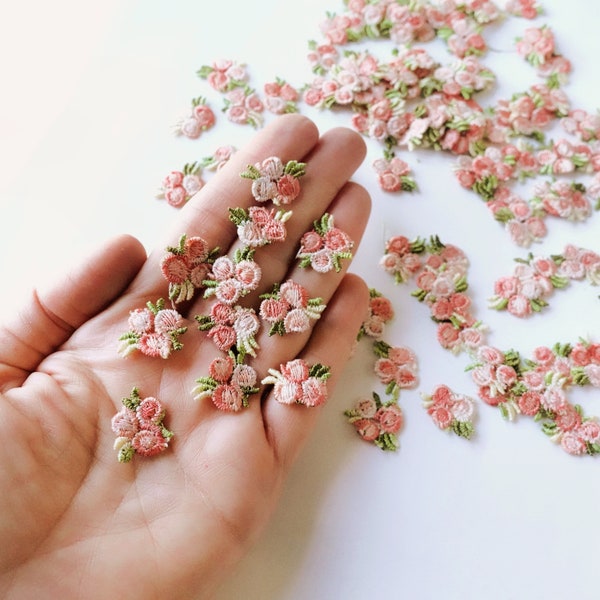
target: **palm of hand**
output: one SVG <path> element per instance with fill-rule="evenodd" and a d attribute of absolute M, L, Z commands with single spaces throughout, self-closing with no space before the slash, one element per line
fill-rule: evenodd
<path fill-rule="evenodd" d="M 63 285 L 33 301 L 23 318 L 6 330 L 7 348 L 0 352 L 0 431 L 7 442 L 1 447 L 0 504 L 0 539 L 11 541 L 0 553 L 0 590 L 18 597 L 30 593 L 52 597 L 153 597 L 175 591 L 182 597 L 200 597 L 208 593 L 254 539 L 273 509 L 283 478 L 319 411 L 299 406 L 281 406 L 266 395 L 238 414 L 219 413 L 211 403 L 193 403 L 190 392 L 195 379 L 203 375 L 216 350 L 193 330 L 192 315 L 203 311 L 200 299 L 185 311 L 190 331 L 182 338 L 184 349 L 165 361 L 133 354 L 125 360 L 116 354 L 116 341 L 124 329 L 129 311 L 165 295 L 165 283 L 157 271 L 160 252 L 147 258 L 138 241 L 125 237 L 116 240 L 74 277 L 67 296 Z M 304 118 L 290 116 L 257 135 L 253 151 L 240 152 L 182 213 L 179 230 L 202 235 L 210 216 L 210 238 L 223 248 L 234 242 L 226 216 L 230 198 L 247 198 L 247 188 L 237 175 L 245 166 L 270 155 L 307 159 L 319 166 L 320 179 L 308 179 L 305 194 L 318 194 L 313 206 L 299 208 L 289 232 L 296 240 L 325 209 L 333 213 L 343 198 L 346 210 L 337 217 L 356 240 L 361 237 L 369 206 L 362 188 L 344 183 L 361 161 L 364 149 L 355 136 L 338 130 L 318 141 L 315 127 Z M 354 307 L 367 296 L 363 283 L 342 273 L 329 278 L 321 295 L 329 300 L 328 309 L 312 333 L 291 340 L 261 337 L 261 351 L 254 364 L 260 375 L 299 354 L 314 362 L 321 360 L 332 365 L 334 385 L 348 354 L 362 315 Z M 110 420 L 133 387 L 162 399 L 167 409 L 166 426 L 176 433 L 170 448 L 161 456 L 123 464 L 116 462 Z M 288 251 L 264 255 L 265 288 L 288 275 L 295 239 L 284 244 Z M 348 160 L 335 158 L 342 147 Z M 216 203 L 220 212 L 206 214 Z M 308 282 L 315 275 L 301 274 Z"/>

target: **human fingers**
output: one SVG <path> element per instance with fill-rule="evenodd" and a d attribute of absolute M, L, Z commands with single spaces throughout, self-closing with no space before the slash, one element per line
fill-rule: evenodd
<path fill-rule="evenodd" d="M 295 114 L 280 116 L 257 133 L 249 144 L 235 153 L 224 167 L 184 206 L 173 225 L 151 253 L 131 291 L 136 296 L 144 301 L 165 294 L 165 280 L 161 273 L 160 264 L 167 246 L 175 246 L 181 234 L 203 237 L 210 249 L 218 247 L 221 253 L 227 253 L 236 236 L 236 230 L 229 219 L 229 208 L 237 207 L 246 208 L 254 202 L 248 180 L 241 178 L 239 174 L 249 166 L 270 156 L 279 156 L 284 163 L 290 160 L 302 160 L 318 142 L 319 134 L 313 122 L 308 118 Z"/>
<path fill-rule="evenodd" d="M 21 384 L 30 372 L 34 370 L 44 357 L 67 341 L 74 331 L 119 296 L 135 277 L 147 257 L 145 251 L 139 240 L 127 235 L 123 235 L 113 239 L 92 253 L 71 270 L 60 280 L 45 289 L 34 290 L 26 303 L 15 317 L 0 328 L 0 390 L 4 391 Z"/>

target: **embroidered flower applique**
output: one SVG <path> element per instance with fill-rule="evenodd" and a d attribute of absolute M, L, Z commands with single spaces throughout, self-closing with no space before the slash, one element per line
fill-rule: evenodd
<path fill-rule="evenodd" d="M 254 250 L 246 248 L 244 250 L 235 252 L 233 259 L 227 256 L 216 258 L 212 265 L 212 277 L 203 282 L 205 286 L 204 297 L 207 298 L 213 296 L 220 302 L 231 305 L 236 304 L 239 299 L 257 288 L 260 282 L 262 274 L 261 268 L 253 259 Z"/>
<path fill-rule="evenodd" d="M 171 171 L 164 179 L 157 198 L 166 200 L 168 204 L 179 209 L 183 205 L 204 186 L 204 182 L 201 177 L 202 167 L 198 162 L 186 163 L 181 171 Z"/>
<path fill-rule="evenodd" d="M 554 289 L 565 289 L 574 280 L 586 279 L 593 285 L 600 285 L 600 255 L 590 250 L 567 245 L 564 250 L 563 254 L 552 255 L 548 257 L 529 254 L 527 259 L 514 259 L 518 264 L 514 270 L 512 276 L 500 277 L 494 284 L 494 295 L 489 300 L 489 307 L 498 310 L 506 310 L 515 317 L 525 317 L 539 312 L 548 305 L 547 299 Z"/>
<path fill-rule="evenodd" d="M 415 388 L 418 382 L 417 373 L 418 369 L 416 357 L 413 351 L 409 348 L 401 346 L 392 346 L 383 341 L 378 341 L 373 344 L 373 351 L 379 358 L 375 361 L 374 371 L 380 382 L 385 386 L 385 393 L 395 399 L 397 399 L 401 389 L 410 389 Z"/>
<path fill-rule="evenodd" d="M 292 280 L 288 280 L 282 284 L 275 284 L 272 292 L 259 296 L 262 300 L 259 313 L 261 318 L 271 325 L 268 335 L 304 332 L 310 328 L 311 320 L 318 320 L 326 307 L 321 298 L 309 298 L 308 293 L 304 287 Z"/>
<path fill-rule="evenodd" d="M 266 108 L 272 113 L 277 114 L 285 114 L 298 112 L 297 102 L 299 98 L 299 94 L 297 90 L 283 79 L 277 78 L 275 81 L 264 84 L 265 104 Z"/>
<path fill-rule="evenodd" d="M 261 206 L 252 206 L 247 209 L 239 208 L 229 208 L 229 215 L 230 219 L 237 227 L 237 231 L 238 237 L 241 243 L 248 247 L 255 248 L 270 244 L 274 242 L 281 242 L 285 240 L 287 234 L 286 223 L 292 215 L 292 211 L 274 210 L 269 210 Z"/>
<path fill-rule="evenodd" d="M 129 331 L 120 337 L 119 353 L 125 357 L 135 351 L 139 351 L 146 356 L 168 358 L 174 350 L 181 350 L 183 345 L 178 338 L 187 331 L 187 327 L 183 325 L 184 319 L 175 309 L 164 309 L 165 303 L 161 297 L 155 304 L 148 302 L 145 308 L 139 308 L 131 311 L 128 319 Z"/>
<path fill-rule="evenodd" d="M 162 273 L 169 284 L 169 298 L 176 303 L 190 300 L 197 289 L 205 288 L 204 282 L 211 277 L 211 266 L 214 262 L 219 249 L 210 250 L 207 241 L 198 236 L 188 237 L 185 233 L 180 238 L 178 246 L 166 248 L 167 253 L 163 258 L 160 265 Z"/>
<path fill-rule="evenodd" d="M 225 93 L 224 104 L 223 110 L 228 120 L 234 123 L 242 125 L 249 125 L 255 128 L 262 126 L 263 122 L 264 103 L 253 88 L 246 86 L 233 89 Z"/>
<path fill-rule="evenodd" d="M 206 80 L 213 90 L 223 93 L 238 87 L 245 87 L 248 77 L 245 65 L 228 59 L 215 60 L 211 65 L 203 65 L 197 72 L 198 77 Z"/>
<path fill-rule="evenodd" d="M 380 292 L 374 288 L 370 288 L 369 292 L 370 294 L 368 315 L 361 325 L 357 338 L 359 341 L 363 336 L 367 336 L 376 340 L 380 340 L 382 338 L 386 324 L 392 320 L 394 316 L 394 310 L 391 301 Z"/>
<path fill-rule="evenodd" d="M 508 0 L 508 1 L 505 7 L 506 12 L 514 16 L 519 16 L 528 19 L 534 19 L 543 11 L 536 0 Z"/>
<path fill-rule="evenodd" d="M 352 258 L 352 250 L 354 243 L 344 231 L 334 226 L 334 216 L 326 213 L 320 219 L 313 222 L 314 228 L 303 235 L 300 241 L 300 246 L 297 256 L 301 268 L 311 267 L 319 273 L 325 273 L 334 270 L 339 273 L 342 269 L 341 260 Z"/>
<path fill-rule="evenodd" d="M 238 305 L 235 306 L 219 301 L 212 304 L 210 315 L 196 315 L 195 318 L 201 331 L 206 331 L 218 349 L 224 352 L 232 352 L 233 348 L 237 349 L 235 355 L 243 357 L 248 354 L 254 357 L 259 346 L 255 339 L 260 327 L 260 322 L 253 308 L 242 307 Z"/>
<path fill-rule="evenodd" d="M 159 199 L 165 199 L 171 207 L 180 208 L 185 204 L 203 187 L 205 183 L 202 175 L 204 170 L 212 171 L 216 171 L 223 167 L 229 160 L 235 151 L 235 147 L 228 145 L 218 147 L 213 154 L 204 157 L 203 159 L 185 164 L 181 170 L 173 170 L 164 178 L 160 189 L 156 197 Z"/>
<path fill-rule="evenodd" d="M 241 356 L 235 357 L 231 354 L 224 356 L 216 357 L 209 366 L 209 375 L 196 380 L 197 384 L 192 391 L 194 398 L 199 401 L 209 397 L 219 410 L 229 412 L 238 412 L 249 405 L 249 397 L 258 392 L 256 371 L 250 366 L 240 362 Z"/>
<path fill-rule="evenodd" d="M 216 120 L 214 112 L 207 103 L 206 98 L 200 96 L 193 99 L 191 103 L 191 114 L 187 117 L 181 120 L 176 126 L 176 134 L 184 136 L 190 139 L 196 139 L 200 136 L 202 132 L 214 126 Z"/>
<path fill-rule="evenodd" d="M 319 363 L 310 365 L 302 359 L 295 359 L 280 365 L 280 370 L 269 369 L 269 375 L 262 380 L 262 385 L 273 385 L 272 393 L 276 401 L 282 404 L 302 404 L 309 407 L 314 407 L 324 404 L 328 396 L 326 381 L 331 375 L 330 368 Z"/>
<path fill-rule="evenodd" d="M 402 411 L 395 400 L 383 402 L 378 394 L 373 392 L 372 397 L 359 400 L 353 408 L 344 412 L 350 424 L 352 424 L 359 436 L 366 442 L 371 442 L 384 451 L 396 451 L 398 447 L 397 435 L 403 425 L 404 419 Z"/>
<path fill-rule="evenodd" d="M 374 161 L 373 167 L 377 174 L 379 186 L 383 191 L 392 192 L 406 191 L 411 192 L 417 188 L 415 180 L 409 176 L 411 171 L 409 165 L 404 161 L 396 157 L 388 156 L 389 157 L 380 158 Z"/>
<path fill-rule="evenodd" d="M 542 346 L 535 349 L 531 359 L 523 360 L 519 353 L 513 350 L 504 352 L 494 347 L 484 346 L 479 348 L 473 364 L 468 367 L 473 380 L 478 387 L 479 397 L 488 404 L 499 408 L 505 419 L 514 420 L 519 414 L 532 417 L 536 421 L 542 423 L 542 431 L 554 442 L 559 444 L 568 454 L 579 455 L 585 454 L 594 455 L 600 453 L 600 424 L 595 417 L 585 417 L 582 408 L 569 402 L 567 392 L 572 385 L 600 387 L 600 344 L 580 341 L 575 344 L 555 344 L 553 348 Z"/>
<path fill-rule="evenodd" d="M 129 462 L 135 454 L 148 457 L 157 455 L 166 450 L 173 435 L 162 423 L 165 416 L 165 411 L 160 401 L 153 397 L 140 398 L 138 389 L 134 387 L 129 397 L 122 398 L 123 408 L 111 419 L 111 429 L 117 436 L 113 448 L 118 451 L 118 462 Z"/>
<path fill-rule="evenodd" d="M 455 393 L 447 385 L 438 385 L 431 394 L 421 394 L 423 401 L 423 405 L 432 419 L 434 423 L 439 429 L 451 431 L 457 435 L 466 439 L 470 439 L 474 433 L 474 427 L 473 422 L 475 411 L 475 405 L 472 399 L 465 395 Z"/>
<path fill-rule="evenodd" d="M 212 154 L 204 157 L 201 162 L 202 167 L 211 171 L 218 171 L 227 163 L 236 151 L 235 145 L 223 145 L 218 147 Z"/>
<path fill-rule="evenodd" d="M 252 194 L 257 202 L 271 201 L 277 206 L 290 204 L 300 193 L 300 185 L 299 178 L 305 174 L 306 164 L 293 160 L 289 161 L 285 164 L 277 157 L 273 156 L 253 165 L 248 165 L 247 169 L 239 176 L 252 180 Z"/>

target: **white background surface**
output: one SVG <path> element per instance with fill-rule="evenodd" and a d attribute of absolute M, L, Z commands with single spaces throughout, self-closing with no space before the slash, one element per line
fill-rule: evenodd
<path fill-rule="evenodd" d="M 414 152 L 403 157 L 413 166 L 420 190 L 416 195 L 387 196 L 378 191 L 369 163 L 380 154 L 378 145 L 369 143 L 369 157 L 355 177 L 372 192 L 374 208 L 366 236 L 352 269 L 393 300 L 397 315 L 385 339 L 414 348 L 420 361 L 420 388 L 402 392 L 400 400 L 406 419 L 398 453 L 385 453 L 360 441 L 341 413 L 376 387 L 368 348 L 362 345 L 348 370 L 348 381 L 336 393 L 287 484 L 281 505 L 263 538 L 224 587 L 218 599 L 277 600 L 391 598 L 520 600 L 599 597 L 598 544 L 599 458 L 574 458 L 552 444 L 529 419 L 507 424 L 496 410 L 480 403 L 476 435 L 470 442 L 438 431 L 422 409 L 419 394 L 442 382 L 469 395 L 477 393 L 464 369 L 469 359 L 453 356 L 439 347 L 426 309 L 409 296 L 410 287 L 397 287 L 376 265 L 389 235 L 437 235 L 465 250 L 471 261 L 469 277 L 476 315 L 491 326 L 489 341 L 501 349 L 516 348 L 527 356 L 535 346 L 577 340 L 579 335 L 600 339 L 597 290 L 581 283 L 553 295 L 546 315 L 524 321 L 485 309 L 495 279 L 512 271 L 514 258 L 526 252 L 513 245 L 476 196 L 460 189 L 451 172 L 452 157 Z M 0 234 L 1 312 L 9 309 L 33 282 L 56 276 L 70 257 L 120 231 L 136 234 L 148 248 L 177 211 L 153 197 L 164 175 L 228 142 L 240 147 L 254 131 L 228 123 L 220 112 L 221 100 L 194 72 L 218 57 L 248 63 L 254 88 L 279 75 L 298 85 L 312 79 L 306 59 L 307 40 L 320 38 L 318 27 L 326 11 L 342 11 L 341 1 L 309 0 L 294 4 L 278 2 L 106 1 L 99 3 L 33 1 L 6 6 L 0 29 L 2 92 L 0 99 Z M 600 46 L 590 2 L 548 0 L 538 24 L 548 23 L 555 32 L 559 51 L 575 64 L 567 90 L 573 105 L 593 112 L 600 103 L 596 64 Z M 535 82 L 535 74 L 515 57 L 511 41 L 531 22 L 515 19 L 501 26 L 488 38 L 493 49 L 485 60 L 499 78 L 493 97 L 507 97 Z M 600 252 L 598 213 L 587 224 L 575 226 L 548 220 L 549 236 L 532 251 L 559 253 L 568 241 Z M 173 137 L 172 126 L 196 95 L 207 95 L 219 119 L 217 127 L 194 141 Z M 333 125 L 349 124 L 349 116 L 303 110 L 324 130 Z M 571 398 L 582 403 L 587 414 L 600 413 L 598 390 L 579 391 Z"/>

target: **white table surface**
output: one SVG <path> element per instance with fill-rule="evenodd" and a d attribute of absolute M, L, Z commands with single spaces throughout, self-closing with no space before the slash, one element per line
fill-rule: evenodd
<path fill-rule="evenodd" d="M 471 442 L 438 431 L 423 410 L 419 394 L 443 382 L 456 390 L 476 396 L 474 385 L 464 370 L 469 359 L 441 350 L 426 310 L 376 266 L 387 236 L 439 234 L 442 240 L 462 247 L 471 260 L 469 279 L 476 314 L 490 326 L 489 342 L 501 348 L 515 347 L 527 355 L 535 346 L 600 336 L 597 290 L 581 283 L 553 295 L 547 314 L 524 321 L 485 308 L 495 279 L 512 271 L 514 258 L 527 253 L 513 245 L 476 196 L 459 188 L 452 175 L 450 155 L 414 153 L 403 156 L 414 168 L 420 191 L 414 195 L 390 196 L 378 191 L 369 163 L 380 154 L 378 145 L 369 141 L 369 157 L 354 178 L 372 191 L 374 211 L 352 269 L 393 300 L 398 313 L 385 339 L 414 348 L 420 361 L 420 386 L 401 393 L 400 402 L 406 418 L 398 453 L 385 453 L 359 440 L 341 414 L 360 395 L 377 389 L 367 352 L 359 351 L 287 483 L 280 507 L 262 539 L 223 587 L 219 600 L 315 600 L 376 598 L 522 600 L 600 597 L 598 561 L 600 479 L 598 457 L 572 457 L 549 441 L 529 418 L 506 423 L 495 409 L 478 402 L 477 436 Z M 230 124 L 219 112 L 221 98 L 194 75 L 198 67 L 220 57 L 248 63 L 254 88 L 278 75 L 297 85 L 311 80 L 306 54 L 308 39 L 321 39 L 318 26 L 326 11 L 342 11 L 342 1 L 306 0 L 292 4 L 273 0 L 216 2 L 105 0 L 99 3 L 33 1 L 6 5 L 0 29 L 2 92 L 0 99 L 0 267 L 1 312 L 9 309 L 31 284 L 60 273 L 70 257 L 119 232 L 132 232 L 149 248 L 177 211 L 153 197 L 164 175 L 228 142 L 239 147 L 254 134 L 251 128 Z M 552 26 L 560 52 L 574 63 L 567 91 L 573 105 L 593 112 L 599 106 L 597 9 L 583 0 L 546 0 L 545 15 L 534 23 Z M 506 70 L 515 60 L 512 40 L 531 22 L 513 20 L 497 28 L 487 62 L 498 76 L 498 98 L 524 89 L 536 78 L 524 65 L 525 81 Z M 580 226 L 549 220 L 549 236 L 531 251 L 558 253 L 568 241 L 600 252 L 598 214 Z M 218 125 L 196 141 L 173 137 L 172 126 L 197 94 L 208 96 L 219 117 Z M 349 115 L 305 110 L 323 130 L 334 125 L 349 125 Z M 571 399 L 582 402 L 587 414 L 600 413 L 598 389 L 578 391 Z"/>

